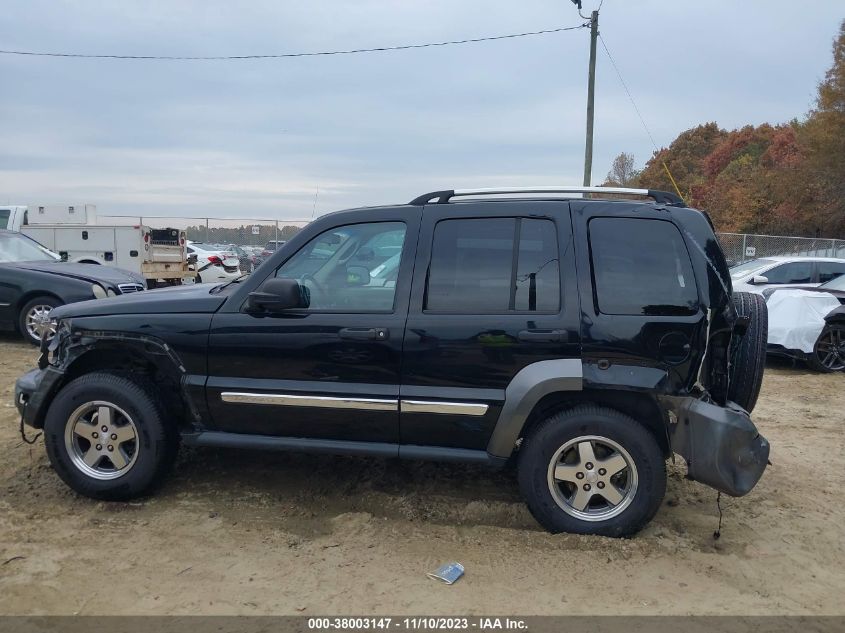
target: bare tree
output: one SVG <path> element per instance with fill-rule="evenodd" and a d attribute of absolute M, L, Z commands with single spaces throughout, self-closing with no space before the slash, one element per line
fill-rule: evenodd
<path fill-rule="evenodd" d="M 611 186 L 632 187 L 636 185 L 641 171 L 635 168 L 635 160 L 633 154 L 622 152 L 613 160 L 611 169 L 607 175 L 605 185 Z"/>

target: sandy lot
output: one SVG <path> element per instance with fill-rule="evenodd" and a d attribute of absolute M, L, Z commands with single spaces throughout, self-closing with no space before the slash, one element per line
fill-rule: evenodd
<path fill-rule="evenodd" d="M 492 473 L 475 467 L 232 451 L 183 451 L 173 477 L 156 496 L 134 504 L 106 504 L 79 497 L 64 486 L 50 469 L 41 440 L 31 448 L 20 441 L 12 400 L 14 379 L 34 365 L 35 350 L 6 335 L 0 341 L 0 614 L 478 614 L 501 613 L 542 614 L 845 614 L 845 375 L 819 375 L 785 365 L 768 368 L 755 420 L 772 445 L 772 466 L 750 496 L 723 500 L 725 516 L 721 540 L 712 539 L 718 516 L 714 491 L 684 479 L 681 467 L 672 467 L 665 504 L 649 527 L 632 540 L 549 535 L 540 530 L 520 501 L 513 472 Z M 465 564 L 467 575 L 451 588 L 426 578 L 425 573 L 452 559 Z"/>

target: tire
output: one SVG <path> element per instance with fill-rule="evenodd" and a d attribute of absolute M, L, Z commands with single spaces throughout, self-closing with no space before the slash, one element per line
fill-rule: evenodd
<path fill-rule="evenodd" d="M 24 339 L 36 346 L 40 345 L 41 339 L 41 332 L 43 328 L 49 328 L 48 340 L 55 334 L 55 322 L 45 320 L 50 310 L 64 304 L 55 297 L 45 295 L 36 297 L 27 302 L 21 309 L 18 316 L 18 329 Z"/>
<path fill-rule="evenodd" d="M 178 436 L 175 429 L 165 425 L 159 404 L 151 395 L 151 387 L 117 375 L 96 372 L 77 378 L 62 388 L 51 404 L 46 416 L 44 431 L 47 454 L 55 470 L 63 481 L 78 493 L 92 498 L 106 500 L 129 500 L 149 493 L 159 485 L 174 461 L 178 447 Z M 111 415 L 102 419 L 104 408 L 109 409 Z"/>
<path fill-rule="evenodd" d="M 518 453 L 518 479 L 521 492 L 531 513 L 544 528 L 553 533 L 565 532 L 620 537 L 633 535 L 651 520 L 659 508 L 665 493 L 667 476 L 663 454 L 653 434 L 632 418 L 613 409 L 591 405 L 580 405 L 572 409 L 558 413 L 540 422 L 523 440 Z M 613 486 L 615 505 L 604 497 Z M 624 467 L 616 474 L 612 471 L 624 462 Z M 592 453 L 582 454 L 588 446 Z M 586 498 L 587 505 L 580 507 Z"/>
<path fill-rule="evenodd" d="M 733 302 L 738 314 L 750 318 L 748 329 L 742 337 L 734 337 L 731 346 L 731 366 L 728 399 L 740 405 L 749 413 L 753 411 L 760 392 L 765 366 L 768 331 L 768 315 L 765 300 L 760 294 L 736 291 L 733 295 Z"/>
<path fill-rule="evenodd" d="M 821 373 L 830 373 L 845 370 L 845 323 L 830 323 L 824 327 L 814 347 L 813 353 L 807 357 L 807 363 L 810 368 Z"/>

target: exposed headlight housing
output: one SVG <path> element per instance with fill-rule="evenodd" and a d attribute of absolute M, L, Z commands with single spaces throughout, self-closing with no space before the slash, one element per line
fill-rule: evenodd
<path fill-rule="evenodd" d="M 96 284 L 92 284 L 91 290 L 95 298 L 100 299 L 108 297 L 106 290 L 100 285 L 95 283 Z"/>

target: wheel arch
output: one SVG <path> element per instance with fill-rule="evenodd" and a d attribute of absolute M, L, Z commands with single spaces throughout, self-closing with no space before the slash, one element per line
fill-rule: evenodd
<path fill-rule="evenodd" d="M 16 322 L 19 318 L 20 312 L 27 303 L 32 300 L 39 297 L 48 297 L 54 299 L 64 306 L 65 301 L 54 292 L 46 290 L 33 289 L 25 292 L 18 298 L 15 304 L 15 308 Z"/>
<path fill-rule="evenodd" d="M 95 372 L 105 372 L 130 378 L 139 375 L 154 386 L 156 393 L 151 395 L 160 400 L 163 409 L 179 429 L 190 429 L 199 418 L 193 402 L 184 385 L 185 368 L 173 350 L 165 343 L 153 337 L 134 337 L 117 333 L 111 334 L 104 333 L 101 337 L 83 336 L 79 341 L 69 344 L 61 367 L 62 377 L 54 387 L 56 395 L 66 384 L 81 376 Z M 46 415 L 46 409 L 39 417 Z"/>
<path fill-rule="evenodd" d="M 636 420 L 652 433 L 665 457 L 671 456 L 671 451 L 666 417 L 654 397 L 642 392 L 612 389 L 587 389 L 579 392 L 555 392 L 547 395 L 534 406 L 519 436 L 521 438 L 529 434 L 535 426 L 553 414 L 585 404 L 590 404 L 615 410 Z"/>
<path fill-rule="evenodd" d="M 526 435 L 535 424 L 556 412 L 574 407 L 580 404 L 592 404 L 609 407 L 633 418 L 641 423 L 652 432 L 663 454 L 668 457 L 671 453 L 666 416 L 652 394 L 643 389 L 626 389 L 622 386 L 608 389 L 593 387 L 590 381 L 585 389 L 584 371 L 581 359 L 562 359 L 537 362 L 527 366 L 517 373 L 505 391 L 505 401 L 487 447 L 487 452 L 495 457 L 510 458 L 518 440 Z"/>

